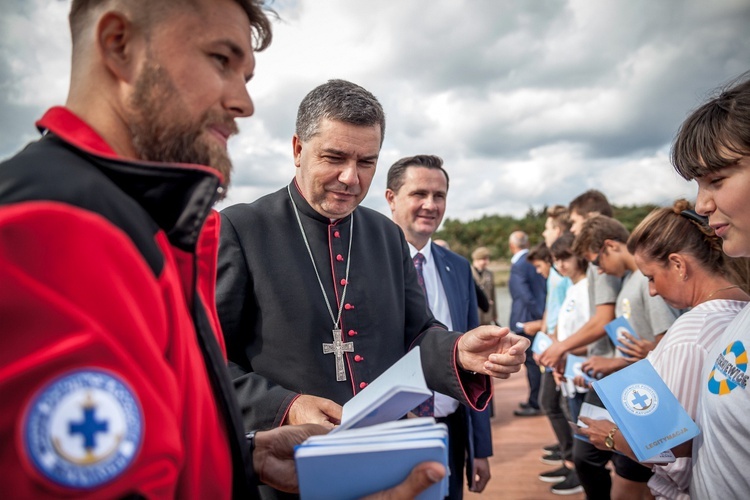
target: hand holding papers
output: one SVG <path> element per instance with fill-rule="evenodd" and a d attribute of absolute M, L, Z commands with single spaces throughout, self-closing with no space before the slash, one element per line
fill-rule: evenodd
<path fill-rule="evenodd" d="M 583 378 L 586 383 L 591 383 L 594 379 L 582 371 L 582 366 L 587 358 L 570 354 L 567 354 L 566 363 L 564 374 L 565 378 L 572 381 L 577 375 Z"/>
<path fill-rule="evenodd" d="M 592 385 L 622 433 L 638 460 L 643 462 L 696 436 L 700 431 L 647 359 L 637 362 L 598 381 L 594 381 Z"/>
<path fill-rule="evenodd" d="M 531 348 L 533 353 L 540 355 L 553 343 L 552 339 L 548 335 L 541 331 L 538 331 L 534 336 Z"/>
<path fill-rule="evenodd" d="M 586 442 L 591 442 L 588 436 L 581 433 L 581 429 L 587 429 L 584 433 L 589 434 L 593 437 L 598 435 L 598 442 L 597 446 L 600 446 L 604 438 L 609 432 L 614 424 L 611 416 L 606 409 L 584 402 L 581 407 L 578 420 L 576 424 L 570 423 L 574 437 Z M 642 461 L 644 463 L 673 463 L 676 459 L 674 455 L 669 449 L 650 459 Z M 590 419 L 591 427 L 581 420 L 581 416 L 585 419 Z M 615 449 L 614 452 L 624 454 L 619 450 Z"/>
<path fill-rule="evenodd" d="M 425 461 L 441 462 L 447 469 L 448 459 L 448 446 L 447 427 L 443 424 L 436 424 L 434 418 L 418 418 L 394 421 L 432 395 L 425 383 L 418 347 L 410 352 L 343 406 L 341 425 L 326 435 L 313 436 L 296 448 L 295 455 L 301 498 L 330 500 L 358 498 L 397 485 L 405 479 L 414 466 Z M 448 476 L 431 486 L 416 498 L 422 500 L 442 499 L 448 491 Z"/>
<path fill-rule="evenodd" d="M 606 325 L 605 326 L 605 331 L 615 346 L 619 348 L 625 347 L 621 341 L 624 338 L 623 331 L 631 335 L 637 339 L 640 339 L 629 322 L 624 316 L 620 316 Z"/>

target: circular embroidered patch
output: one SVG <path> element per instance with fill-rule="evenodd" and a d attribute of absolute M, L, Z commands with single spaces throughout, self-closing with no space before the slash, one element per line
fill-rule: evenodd
<path fill-rule="evenodd" d="M 142 413 L 139 402 L 130 388 L 114 374 L 93 368 L 69 373 L 52 381 L 39 391 L 27 409 L 23 433 L 25 449 L 32 463 L 40 473 L 56 484 L 70 488 L 89 489 L 105 484 L 122 474 L 133 461 L 141 447 L 143 431 Z"/>
<path fill-rule="evenodd" d="M 622 392 L 621 399 L 622 406 L 631 413 L 638 416 L 644 416 L 652 413 L 658 408 L 658 397 L 656 391 L 648 385 L 642 384 L 634 384 L 629 386 Z"/>

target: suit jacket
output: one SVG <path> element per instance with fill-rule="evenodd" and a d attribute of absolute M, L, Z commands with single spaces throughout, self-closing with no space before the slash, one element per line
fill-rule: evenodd
<path fill-rule="evenodd" d="M 526 253 L 511 265 L 509 281 L 509 290 L 512 300 L 509 324 L 510 329 L 519 333 L 523 333 L 522 329 L 517 328 L 515 324 L 541 319 L 543 315 L 546 298 L 546 279 L 537 273 L 533 265 L 526 258 Z"/>
<path fill-rule="evenodd" d="M 465 332 L 475 328 L 479 325 L 475 286 L 469 262 L 461 256 L 438 245 L 431 243 L 431 251 L 447 298 L 454 331 Z M 467 440 L 467 453 L 466 472 L 469 485 L 473 480 L 473 457 L 484 458 L 492 456 L 492 440 L 489 410 L 481 411 L 476 411 L 462 404 L 457 411 L 462 411 L 465 417 L 464 421 Z"/>

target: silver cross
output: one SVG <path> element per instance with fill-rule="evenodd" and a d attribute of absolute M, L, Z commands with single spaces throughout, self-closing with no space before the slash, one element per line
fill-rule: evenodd
<path fill-rule="evenodd" d="M 344 342 L 340 339 L 342 337 L 340 328 L 332 330 L 333 338 L 333 343 L 328 344 L 324 343 L 323 346 L 323 354 L 334 353 L 336 366 L 336 381 L 347 381 L 345 370 L 343 354 L 345 352 L 354 352 L 353 342 Z"/>

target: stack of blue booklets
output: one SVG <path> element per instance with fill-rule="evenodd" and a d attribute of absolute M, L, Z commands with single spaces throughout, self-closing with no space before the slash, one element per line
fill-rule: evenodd
<path fill-rule="evenodd" d="M 598 381 L 593 381 L 592 386 L 630 446 L 639 461 L 645 461 L 665 451 L 673 448 L 691 439 L 699 434 L 699 429 L 664 382 L 648 359 L 643 359 Z"/>
<path fill-rule="evenodd" d="M 295 449 L 295 459 L 302 500 L 322 500 L 355 499 L 400 484 L 408 475 L 414 466 L 426 461 L 435 461 L 443 464 L 448 471 L 448 428 L 431 417 L 398 420 L 433 394 L 426 385 L 422 370 L 419 350 L 417 346 L 343 406 L 341 425 L 326 435 L 312 436 Z M 431 486 L 418 496 L 418 500 L 440 500 L 448 493 L 448 475 L 441 481 Z"/>
<path fill-rule="evenodd" d="M 623 332 L 626 332 L 637 339 L 641 338 L 635 331 L 630 323 L 624 316 L 620 316 L 606 325 L 605 326 L 605 330 L 610 339 L 615 346 L 616 347 L 624 347 L 622 340 L 624 338 Z"/>

